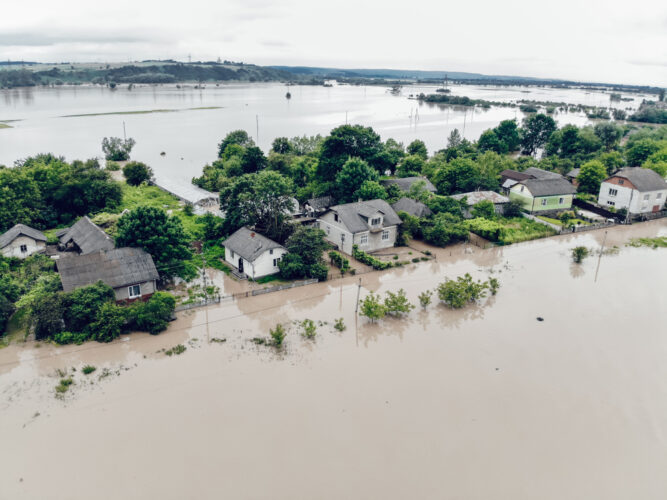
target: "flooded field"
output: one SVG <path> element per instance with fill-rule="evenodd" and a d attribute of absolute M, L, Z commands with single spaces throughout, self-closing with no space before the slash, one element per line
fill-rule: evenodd
<path fill-rule="evenodd" d="M 618 246 L 618 252 L 572 264 L 569 250 L 577 244 L 599 249 L 604 237 L 603 230 L 484 250 L 462 246 L 439 250 L 436 260 L 361 277 L 361 292 L 405 289 L 413 302 L 419 292 L 468 271 L 478 278 L 497 277 L 502 285 L 497 296 L 458 312 L 435 303 L 402 319 L 388 319 L 375 324 L 354 316 L 359 276 L 184 312 L 168 331 L 156 337 L 135 333 L 109 345 L 93 343 L 68 347 L 13 345 L 0 351 L 0 469 L 0 499 L 269 498 L 273 499 L 410 498 L 512 499 L 664 499 L 667 492 L 667 425 L 666 250 L 623 246 L 629 238 L 667 235 L 667 223 L 658 221 L 608 230 L 606 247 Z M 290 325 L 284 351 L 250 341 L 265 336 L 278 321 Z M 314 340 L 303 339 L 291 322 L 309 318 L 322 323 Z M 70 373 L 75 381 L 62 400 L 56 398 L 57 370 Z M 181 343 L 187 351 L 168 357 L 163 350 Z M 347 330 L 335 332 L 331 322 L 343 317 Z M 86 376 L 81 370 L 88 363 L 98 369 Z"/>
<path fill-rule="evenodd" d="M 0 163 L 11 167 L 15 160 L 43 152 L 52 152 L 72 160 L 102 156 L 101 141 L 104 136 L 123 136 L 123 123 L 128 136 L 137 140 L 133 158 L 150 164 L 158 177 L 168 177 L 187 181 L 200 174 L 203 166 L 216 158 L 218 142 L 231 130 L 245 129 L 264 150 L 268 151 L 274 138 L 281 136 L 326 135 L 330 130 L 347 122 L 373 127 L 384 139 L 393 138 L 406 144 L 415 139 L 423 140 L 431 152 L 444 148 L 450 132 L 457 127 L 468 140 L 476 140 L 484 130 L 494 127 L 503 119 L 523 119 L 524 114 L 517 109 L 500 107 L 487 109 L 428 105 L 409 99 L 409 94 L 434 93 L 436 86 L 404 86 L 399 95 L 392 95 L 385 86 L 291 86 L 291 99 L 284 98 L 289 87 L 274 83 L 208 85 L 203 89 L 194 89 L 191 85 L 178 88 L 174 85 L 125 87 L 114 90 L 92 86 L 73 86 L 0 90 L 0 121 L 12 126 L 0 131 Z M 643 96 L 632 94 L 633 102 L 610 101 L 609 93 L 569 89 L 527 87 L 451 86 L 452 94 L 493 101 L 506 102 L 528 99 L 600 106 L 636 107 Z M 560 125 L 571 123 L 581 126 L 590 122 L 583 113 L 556 113 L 554 117 Z"/>

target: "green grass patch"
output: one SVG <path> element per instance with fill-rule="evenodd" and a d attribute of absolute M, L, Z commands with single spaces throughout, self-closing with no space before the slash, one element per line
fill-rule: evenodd
<path fill-rule="evenodd" d="M 86 375 L 87 375 L 94 372 L 96 369 L 96 367 L 91 365 L 87 365 L 82 368 L 82 372 Z"/>
<path fill-rule="evenodd" d="M 178 355 L 179 355 L 186 351 L 187 348 L 183 345 L 179 344 L 164 352 L 167 356 Z"/>
<path fill-rule="evenodd" d="M 667 248 L 667 236 L 659 236 L 661 237 L 649 238 L 635 238 L 631 240 L 625 245 L 632 247 L 647 247 L 655 249 L 660 248 Z"/>
<path fill-rule="evenodd" d="M 503 227 L 502 234 L 497 242 L 504 245 L 515 243 L 556 235 L 556 231 L 550 227 L 523 217 L 516 217 L 514 218 L 499 218 L 498 221 Z"/>
<path fill-rule="evenodd" d="M 6 129 L 11 128 L 13 127 L 5 123 L 0 123 L 0 129 Z"/>
<path fill-rule="evenodd" d="M 561 220 L 544 216 L 537 216 L 537 218 L 556 225 L 563 225 Z M 568 224 L 569 226 L 574 225 L 589 225 L 591 224 L 581 219 L 576 218 L 568 220 Z"/>
<path fill-rule="evenodd" d="M 136 115 L 158 113 L 163 113 L 178 112 L 192 110 L 199 110 L 222 109 L 218 106 L 210 106 L 208 107 L 196 107 L 181 109 L 160 109 L 146 110 L 124 111 L 113 112 L 97 113 L 90 113 L 66 115 L 60 117 L 79 117 L 98 116 L 121 115 Z"/>
<path fill-rule="evenodd" d="M 224 272 L 229 275 L 231 271 L 230 267 L 224 262 L 225 250 L 223 246 L 208 242 L 205 243 L 201 254 L 196 254 L 193 256 L 192 263 L 199 268 L 203 268 L 204 258 L 206 262 L 206 267 L 213 268 Z"/>
<path fill-rule="evenodd" d="M 283 282 L 285 281 L 281 279 L 278 274 L 274 274 L 272 275 L 264 276 L 255 280 L 255 282 L 259 284 L 263 284 L 275 282 Z"/>

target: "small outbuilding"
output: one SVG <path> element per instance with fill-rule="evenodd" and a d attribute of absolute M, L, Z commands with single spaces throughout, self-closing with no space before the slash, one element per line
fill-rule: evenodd
<path fill-rule="evenodd" d="M 110 286 L 114 291 L 117 302 L 130 302 L 138 300 L 147 300 L 156 290 L 156 285 L 159 275 L 151 255 L 141 249 L 127 247 L 81 255 L 71 254 L 62 256 L 57 262 L 57 269 L 60 275 L 63 288 L 66 292 L 101 281 Z"/>
<path fill-rule="evenodd" d="M 25 258 L 33 254 L 45 251 L 47 238 L 42 232 L 23 224 L 17 224 L 0 236 L 0 253 L 5 257 Z"/>
<path fill-rule="evenodd" d="M 398 186 L 401 191 L 405 192 L 409 192 L 413 186 L 419 183 L 423 183 L 425 190 L 432 193 L 436 193 L 437 189 L 426 177 L 420 176 L 413 176 L 415 177 L 394 178 L 381 180 L 381 184 L 386 187 L 393 185 Z"/>
<path fill-rule="evenodd" d="M 113 249 L 115 245 L 111 237 L 95 224 L 86 216 L 80 219 L 71 227 L 60 231 L 56 234 L 59 239 L 59 248 L 63 251 L 73 251 L 82 255 L 101 251 L 105 251 Z"/>
<path fill-rule="evenodd" d="M 478 203 L 484 201 L 488 201 L 493 203 L 495 212 L 501 216 L 504 212 L 505 205 L 510 202 L 509 198 L 493 191 L 475 191 L 454 195 L 450 197 L 461 202 L 465 197 L 467 207 L 464 211 L 464 215 L 467 219 L 472 217 L 472 207 Z"/>
<path fill-rule="evenodd" d="M 391 205 L 396 213 L 403 212 L 418 218 L 427 217 L 432 215 L 432 211 L 423 203 L 407 197 L 403 197 Z"/>
<path fill-rule="evenodd" d="M 253 279 L 278 273 L 279 269 L 278 264 L 287 251 L 282 245 L 246 227 L 242 227 L 223 242 L 225 250 L 225 261 L 235 268 L 241 275 L 245 275 Z"/>

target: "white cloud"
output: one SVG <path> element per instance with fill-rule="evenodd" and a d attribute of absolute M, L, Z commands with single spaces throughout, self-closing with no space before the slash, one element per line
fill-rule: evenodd
<path fill-rule="evenodd" d="M 658 85 L 667 85 L 667 4 L 651 0 L 619 1 L 564 0 L 549 3 L 532 0 L 481 0 L 462 3 L 421 0 L 409 2 L 341 0 L 337 2 L 313 0 L 191 0 L 179 3 L 150 0 L 119 0 L 103 3 L 86 0 L 35 0 L 28 2 L 5 4 L 0 21 L 0 59 L 28 59 L 42 61 L 92 61 L 165 58 L 205 60 L 220 58 L 267 64 L 306 65 L 349 67 L 385 67 L 405 69 L 429 69 Z"/>

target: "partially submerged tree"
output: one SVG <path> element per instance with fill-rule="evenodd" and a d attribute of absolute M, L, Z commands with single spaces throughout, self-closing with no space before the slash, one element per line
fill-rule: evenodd
<path fill-rule="evenodd" d="M 572 249 L 572 258 L 575 263 L 581 263 L 589 254 L 590 253 L 587 247 L 583 246 L 577 246 Z"/>
<path fill-rule="evenodd" d="M 130 153 L 136 143 L 136 142 L 133 138 L 123 139 L 116 137 L 104 137 L 102 141 L 102 149 L 105 155 L 105 160 L 118 161 L 124 161 L 130 159 Z"/>
<path fill-rule="evenodd" d="M 384 299 L 384 303 L 386 314 L 397 316 L 409 313 L 415 306 L 407 299 L 405 290 L 401 288 L 396 293 L 389 291 L 386 292 L 386 298 Z"/>
<path fill-rule="evenodd" d="M 361 301 L 360 310 L 360 314 L 369 318 L 373 322 L 383 318 L 387 313 L 386 306 L 382 302 L 379 296 L 373 292 L 371 292 Z"/>
<path fill-rule="evenodd" d="M 132 161 L 126 164 L 123 168 L 123 174 L 128 184 L 133 186 L 137 186 L 144 182 L 150 181 L 153 176 L 153 171 L 151 167 L 141 162 Z"/>

